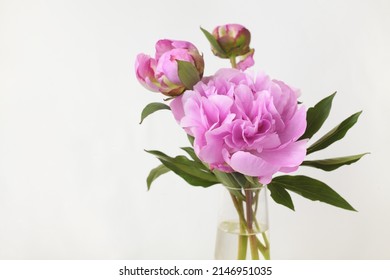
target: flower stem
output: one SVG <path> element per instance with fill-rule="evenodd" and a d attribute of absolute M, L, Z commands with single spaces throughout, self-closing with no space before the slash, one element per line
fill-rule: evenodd
<path fill-rule="evenodd" d="M 240 231 L 238 248 L 238 252 L 237 259 L 240 260 L 245 260 L 246 258 L 247 251 L 248 237 L 249 236 L 245 235 L 245 226 L 244 228 L 241 224 L 240 227 Z"/>
<path fill-rule="evenodd" d="M 246 207 L 247 225 L 249 237 L 250 246 L 252 258 L 253 260 L 257 260 L 259 259 L 258 246 L 257 238 L 254 231 L 253 230 L 253 219 L 254 219 L 252 206 L 253 204 L 253 194 L 251 190 L 245 190 L 246 196 Z"/>
<path fill-rule="evenodd" d="M 238 246 L 238 252 L 237 259 L 240 260 L 244 260 L 246 259 L 248 238 L 246 234 L 246 222 L 245 220 L 243 206 L 241 202 L 239 202 L 235 195 L 231 194 L 231 198 L 239 216 L 240 228 L 240 232 Z"/>
<path fill-rule="evenodd" d="M 235 56 L 231 56 L 230 59 L 230 61 L 232 68 L 237 68 L 236 59 L 236 57 Z"/>
<path fill-rule="evenodd" d="M 265 260 L 270 260 L 270 248 L 266 246 L 264 246 L 258 238 L 256 238 L 257 244 L 259 250 L 262 254 Z M 265 234 L 266 233 L 263 233 L 263 238 Z"/>
<path fill-rule="evenodd" d="M 264 232 L 262 232 L 262 236 L 264 240 L 265 244 L 265 247 L 268 248 L 269 248 L 270 244 L 269 243 L 269 239 L 268 241 L 267 234 Z"/>
<path fill-rule="evenodd" d="M 270 260 L 270 246 L 267 236 L 268 235 L 264 232 L 262 232 L 257 221 L 255 221 L 257 228 L 258 232 L 261 232 L 262 237 L 264 241 L 264 245 L 260 240 L 259 237 L 256 237 L 257 245 L 259 250 L 263 256 L 265 260 Z"/>
<path fill-rule="evenodd" d="M 255 234 L 251 234 L 249 237 L 251 253 L 252 256 L 252 260 L 258 260 L 260 259 L 259 256 L 257 242 L 258 240 Z"/>
<path fill-rule="evenodd" d="M 258 207 L 259 191 L 256 191 L 254 196 L 253 190 L 250 189 L 250 185 L 245 187 L 243 187 L 245 196 L 240 192 L 238 193 L 242 195 L 243 199 L 240 198 L 237 193 L 231 192 L 230 193 L 233 203 L 239 217 L 240 229 L 240 234 L 238 240 L 238 250 L 237 259 L 241 260 L 246 259 L 247 252 L 248 248 L 248 238 L 251 254 L 253 260 L 259 260 L 260 258 L 259 251 L 264 258 L 264 259 L 269 260 L 270 258 L 270 253 L 269 242 L 266 233 L 261 231 L 260 226 L 256 218 L 256 214 Z M 256 234 L 261 232 L 262 235 L 263 243 Z M 238 183 L 236 179 L 234 183 Z M 245 210 L 244 207 L 244 201 L 245 203 Z"/>

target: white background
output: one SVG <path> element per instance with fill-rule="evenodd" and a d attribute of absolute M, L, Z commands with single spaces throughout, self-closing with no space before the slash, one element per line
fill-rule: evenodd
<path fill-rule="evenodd" d="M 270 201 L 272 259 L 390 259 L 390 185 L 388 181 L 390 98 L 390 35 L 390 1 L 242 1 L 239 7 L 236 1 L 37 1 L 0 1 L 0 259 L 213 259 L 219 187 L 204 189 L 191 187 L 173 174 L 167 174 L 156 181 L 151 191 L 147 193 L 145 179 L 150 169 L 159 163 L 142 149 L 158 149 L 172 155 L 177 154 L 180 146 L 187 145 L 186 138 L 168 111 L 151 116 L 140 127 L 138 123 L 141 110 L 147 103 L 162 100 L 162 95 L 146 91 L 136 80 L 133 69 L 135 54 L 142 52 L 153 54 L 155 42 L 162 37 L 192 41 L 204 53 L 207 76 L 229 63 L 213 56 L 198 26 L 211 30 L 218 24 L 241 23 L 251 30 L 257 71 L 264 70 L 271 76 L 301 89 L 301 100 L 310 106 L 337 89 L 332 114 L 321 132 L 325 132 L 356 111 L 364 110 L 359 122 L 344 139 L 315 156 L 320 158 L 370 152 L 362 161 L 330 173 L 304 168 L 299 172 L 324 180 L 350 202 L 359 212 L 349 212 L 294 196 L 296 213 Z"/>

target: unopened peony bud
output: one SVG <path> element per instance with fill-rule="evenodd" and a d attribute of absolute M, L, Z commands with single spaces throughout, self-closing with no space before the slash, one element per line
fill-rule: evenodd
<path fill-rule="evenodd" d="M 219 45 L 223 51 L 223 54 L 214 48 L 212 49 L 214 54 L 222 58 L 229 58 L 235 55 L 235 57 L 247 54 L 250 50 L 249 44 L 250 46 L 251 35 L 248 29 L 241 25 L 237 24 L 227 24 L 216 27 L 213 31 L 212 34 L 217 41 Z"/>
<path fill-rule="evenodd" d="M 156 44 L 156 53 L 154 58 L 144 54 L 139 54 L 136 59 L 135 68 L 137 78 L 144 87 L 152 91 L 160 92 L 168 96 L 177 96 L 183 93 L 187 88 L 181 80 L 179 76 L 178 65 L 178 61 L 185 61 L 191 63 L 199 76 L 199 80 L 202 78 L 204 69 L 204 61 L 202 56 L 194 45 L 186 41 L 160 40 Z"/>
<path fill-rule="evenodd" d="M 233 68 L 236 68 L 243 71 L 250 67 L 254 65 L 253 55 L 255 50 L 250 48 L 250 42 L 251 36 L 249 30 L 241 25 L 237 24 L 226 24 L 215 28 L 211 35 L 206 29 L 200 28 L 210 43 L 212 51 L 216 56 L 227 59 L 230 59 Z"/>

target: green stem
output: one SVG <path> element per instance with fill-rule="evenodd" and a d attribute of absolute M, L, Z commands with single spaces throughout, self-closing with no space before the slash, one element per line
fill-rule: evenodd
<path fill-rule="evenodd" d="M 268 248 L 269 248 L 270 244 L 268 238 L 267 239 L 267 234 L 264 232 L 262 232 L 262 236 L 265 243 L 265 247 Z"/>
<path fill-rule="evenodd" d="M 240 231 L 238 248 L 238 252 L 237 259 L 240 260 L 245 260 L 246 258 L 248 243 L 248 238 L 246 234 L 245 236 L 245 227 L 241 225 L 240 226 Z"/>
<path fill-rule="evenodd" d="M 240 231 L 238 247 L 238 252 L 237 259 L 240 260 L 245 260 L 246 258 L 248 238 L 246 234 L 246 222 L 245 220 L 243 207 L 241 202 L 239 202 L 235 195 L 231 194 L 231 198 L 239 216 L 240 226 Z"/>
<path fill-rule="evenodd" d="M 239 202 L 237 198 L 234 194 L 230 193 L 231 197 L 233 201 L 233 203 L 236 209 L 240 219 L 240 224 L 246 227 L 246 223 L 244 213 L 242 204 Z"/>
<path fill-rule="evenodd" d="M 268 238 L 266 233 L 262 231 L 258 222 L 257 219 L 254 219 L 254 221 L 256 228 L 256 232 L 261 232 L 263 240 L 264 240 L 264 245 L 257 237 L 257 242 L 258 248 L 266 260 L 269 260 L 270 258 L 270 246 Z M 256 218 L 256 214 L 258 209 L 258 202 L 261 190 L 256 190 L 254 199 L 255 201 L 255 206 L 254 215 Z"/>
<path fill-rule="evenodd" d="M 269 239 L 268 241 L 267 235 L 264 231 L 263 233 L 262 231 L 259 224 L 257 220 L 255 220 L 255 223 L 257 231 L 262 233 L 262 235 L 265 245 L 264 245 L 266 248 L 269 247 L 270 243 L 269 245 Z"/>
<path fill-rule="evenodd" d="M 251 253 L 252 257 L 252 260 L 259 260 L 260 258 L 259 256 L 257 242 L 258 240 L 255 234 L 251 234 L 249 237 Z"/>
<path fill-rule="evenodd" d="M 233 55 L 231 58 L 230 56 L 230 61 L 232 68 L 237 68 L 236 59 L 235 55 L 234 57 Z"/>
<path fill-rule="evenodd" d="M 253 194 L 251 190 L 245 190 L 246 196 L 246 209 L 247 225 L 249 237 L 250 246 L 252 258 L 254 260 L 259 260 L 258 246 L 257 239 L 255 232 L 253 230 L 253 221 L 254 219 L 252 206 L 253 204 Z"/>
<path fill-rule="evenodd" d="M 259 239 L 257 238 L 256 237 L 257 245 L 259 250 L 262 254 L 263 255 L 265 260 L 270 260 L 270 248 L 263 245 Z M 264 238 L 264 233 L 263 236 Z"/>
<path fill-rule="evenodd" d="M 256 232 L 261 232 L 263 240 L 264 240 L 264 244 L 260 241 L 258 237 L 256 237 L 257 245 L 259 250 L 267 261 L 268 260 L 270 259 L 270 246 L 269 241 L 265 232 L 262 232 L 259 224 L 257 220 L 256 219 L 254 220 L 256 227 Z"/>
<path fill-rule="evenodd" d="M 250 247 L 252 259 L 255 260 L 261 259 L 259 257 L 259 251 L 266 260 L 270 260 L 270 253 L 269 242 L 266 233 L 262 232 L 261 231 L 260 226 L 256 218 L 256 214 L 258 207 L 259 191 L 255 191 L 255 196 L 253 196 L 253 190 L 250 189 L 250 186 L 241 187 L 245 192 L 245 196 L 238 190 L 234 192 L 230 192 L 231 197 L 235 208 L 236 208 L 239 217 L 240 227 L 240 234 L 238 242 L 238 250 L 237 259 L 241 260 L 246 259 L 247 250 L 248 248 L 248 238 Z M 264 244 L 259 239 L 256 234 L 257 232 L 261 232 Z M 234 185 L 240 182 L 233 177 Z M 245 210 L 243 204 L 244 200 L 246 205 Z M 239 196 L 237 196 L 237 192 L 241 195 Z M 241 196 L 244 198 L 241 200 Z"/>
<path fill-rule="evenodd" d="M 261 232 L 263 240 L 264 240 L 264 245 L 257 237 L 257 244 L 260 251 L 266 260 L 269 260 L 270 258 L 270 244 L 266 233 L 261 231 L 261 229 L 257 221 L 258 220 L 255 220 L 256 228 L 257 232 Z"/>

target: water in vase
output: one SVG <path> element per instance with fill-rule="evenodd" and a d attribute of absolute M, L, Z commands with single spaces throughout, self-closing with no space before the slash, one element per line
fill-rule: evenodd
<path fill-rule="evenodd" d="M 227 260 L 242 259 L 244 255 L 246 259 L 252 259 L 250 241 L 250 239 L 255 240 L 259 247 L 263 245 L 267 249 L 258 250 L 260 259 L 269 259 L 268 227 L 265 225 L 260 224 L 258 228 L 255 233 L 250 234 L 246 232 L 242 233 L 242 229 L 240 233 L 240 226 L 238 221 L 224 221 L 219 224 L 217 232 L 216 244 L 215 253 L 215 259 L 223 260 Z M 264 252 L 265 256 L 263 255 L 262 251 Z M 241 256 L 239 251 L 241 250 Z"/>

